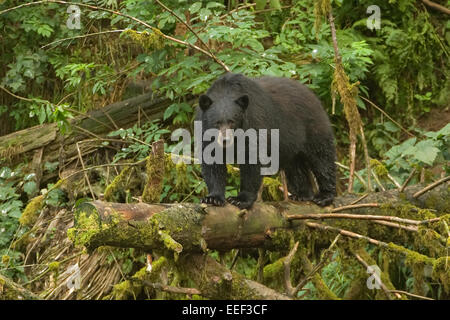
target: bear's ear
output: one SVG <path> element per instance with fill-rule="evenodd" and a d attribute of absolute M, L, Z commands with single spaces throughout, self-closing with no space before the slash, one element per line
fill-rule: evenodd
<path fill-rule="evenodd" d="M 200 108 L 204 111 L 208 109 L 212 103 L 212 100 L 206 95 L 201 95 L 199 99 L 199 104 Z"/>
<path fill-rule="evenodd" d="M 249 98 L 248 95 L 244 95 L 242 96 L 236 100 L 235 101 L 241 108 L 245 110 L 248 106 L 249 102 Z"/>

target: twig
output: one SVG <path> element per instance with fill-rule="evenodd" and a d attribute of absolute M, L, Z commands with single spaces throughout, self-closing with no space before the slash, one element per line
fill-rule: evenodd
<path fill-rule="evenodd" d="M 332 249 L 339 239 L 340 238 L 340 234 L 338 234 L 335 238 L 331 244 L 328 249 L 327 249 L 323 252 L 322 257 L 320 261 L 313 269 L 295 288 L 294 294 L 303 289 L 303 288 L 314 274 L 318 272 L 324 267 L 326 262 L 330 257 L 332 253 L 331 249 Z"/>
<path fill-rule="evenodd" d="M 227 16 L 237 11 L 251 7 L 255 6 L 257 4 L 255 3 L 249 3 L 251 4 L 244 5 L 232 10 L 221 16 L 218 18 L 221 20 Z"/>
<path fill-rule="evenodd" d="M 363 147 L 364 153 L 364 158 L 366 163 L 367 173 L 368 171 L 367 178 L 367 183 L 368 187 L 367 189 L 370 193 L 372 190 L 372 188 L 370 174 L 372 171 L 370 165 L 370 160 L 368 152 L 367 143 L 366 141 L 363 127 L 361 122 L 360 127 L 360 129 L 361 139 Z"/>
<path fill-rule="evenodd" d="M 43 49 L 54 44 L 55 44 L 69 40 L 73 40 L 77 39 L 84 38 L 92 36 L 104 34 L 122 32 L 126 30 L 127 29 L 122 29 L 118 30 L 112 30 L 99 32 L 93 33 L 77 36 L 60 39 L 47 44 L 43 46 L 41 46 L 41 49 Z M 141 33 L 143 32 L 136 31 L 136 33 Z"/>
<path fill-rule="evenodd" d="M 403 294 L 406 295 L 417 298 L 427 300 L 434 300 L 434 299 L 427 297 L 422 296 L 410 293 L 405 291 L 399 290 L 388 290 L 388 292 L 395 293 Z"/>
<path fill-rule="evenodd" d="M 286 291 L 287 295 L 291 297 L 294 297 L 296 293 L 296 288 L 293 287 L 291 283 L 291 269 L 291 264 L 294 256 L 298 248 L 299 242 L 297 241 L 292 248 L 289 253 L 285 258 L 283 261 L 284 269 L 284 284 Z"/>
<path fill-rule="evenodd" d="M 220 60 L 215 56 L 211 50 L 211 49 L 200 37 L 192 28 L 189 24 L 182 19 L 172 10 L 166 6 L 158 0 L 154 0 L 159 5 L 165 10 L 167 11 L 183 24 L 191 31 L 202 44 L 206 49 L 209 53 L 209 56 L 212 58 L 219 64 L 228 72 L 230 72 L 230 70 L 228 66 L 227 66 Z"/>
<path fill-rule="evenodd" d="M 374 239 L 357 233 L 352 232 L 347 230 L 334 227 L 313 222 L 306 222 L 305 224 L 309 227 L 318 229 L 326 231 L 328 231 L 328 230 L 337 232 L 342 235 L 348 237 L 356 239 L 363 239 L 367 241 L 372 244 L 382 247 L 388 247 L 389 245 L 385 242 Z"/>
<path fill-rule="evenodd" d="M 353 191 L 353 184 L 355 172 L 356 152 L 356 136 L 352 139 L 350 136 L 350 170 L 348 186 L 348 193 L 352 193 Z M 367 190 L 368 190 L 369 186 L 365 185 Z"/>
<path fill-rule="evenodd" d="M 363 178 L 356 172 L 354 172 L 354 174 L 365 188 L 367 189 L 367 185 Z M 349 170 L 351 169 L 347 166 L 338 162 L 335 162 L 335 163 L 337 166 L 347 170 Z"/>
<path fill-rule="evenodd" d="M 377 184 L 378 184 L 382 191 L 386 191 L 385 187 L 383 186 L 378 177 L 374 171 L 371 171 L 369 174 L 371 173 L 373 176 Z"/>
<path fill-rule="evenodd" d="M 396 216 L 371 215 L 352 214 L 346 213 L 327 213 L 323 214 L 317 213 L 311 214 L 289 215 L 285 216 L 287 220 L 302 220 L 311 219 L 315 220 L 330 219 L 346 219 L 367 220 L 371 220 L 392 221 L 407 224 L 416 225 L 420 225 L 421 221 L 396 217 Z"/>
<path fill-rule="evenodd" d="M 343 211 L 345 210 L 358 208 L 373 207 L 377 207 L 381 206 L 377 203 L 365 203 L 361 204 L 352 204 L 339 207 L 333 209 L 330 211 L 334 213 L 337 212 Z M 369 194 L 367 194 L 363 197 L 365 197 Z M 359 202 L 362 198 L 358 200 Z"/>
<path fill-rule="evenodd" d="M 85 170 L 84 175 L 84 176 L 88 184 L 89 189 L 93 200 L 96 200 L 96 198 L 91 185 L 87 174 Z M 81 152 L 79 147 L 79 143 L 77 141 L 76 145 L 79 158 L 80 162 L 84 171 L 85 167 L 82 157 Z"/>
<path fill-rule="evenodd" d="M 391 117 L 382 109 L 376 105 L 371 101 L 368 99 L 364 97 L 360 96 L 360 98 L 364 100 L 370 104 L 384 115 L 396 125 L 402 130 L 406 133 L 412 137 L 415 137 L 415 135 L 411 133 L 403 127 L 396 121 Z"/>
<path fill-rule="evenodd" d="M 349 204 L 352 205 L 356 204 L 365 198 L 370 194 L 368 193 L 365 194 L 359 198 L 354 201 Z"/>
<path fill-rule="evenodd" d="M 287 186 L 287 180 L 286 175 L 284 170 L 281 170 L 280 173 L 280 177 L 282 184 L 282 189 L 283 193 L 284 201 L 288 201 L 289 199 L 289 194 Z"/>
<path fill-rule="evenodd" d="M 401 186 L 388 172 L 387 177 L 397 188 L 401 188 Z"/>
<path fill-rule="evenodd" d="M 278 9 L 279 8 L 270 8 L 258 10 L 254 11 L 253 14 L 257 14 L 261 13 L 268 12 L 272 11 L 277 10 L 287 9 L 293 7 L 290 5 L 285 5 L 287 6 L 282 6 Z"/>
<path fill-rule="evenodd" d="M 372 220 L 371 222 L 378 224 L 396 228 L 405 230 L 413 232 L 418 232 L 418 227 L 414 226 L 406 226 L 398 223 L 394 223 L 385 221 L 377 220 Z"/>
<path fill-rule="evenodd" d="M 450 180 L 450 176 L 447 176 L 429 185 L 421 190 L 417 192 L 413 195 L 413 198 L 417 198 L 426 192 L 447 181 Z"/>
<path fill-rule="evenodd" d="M 14 97 L 18 99 L 30 102 L 34 102 L 34 100 L 32 99 L 27 98 L 16 95 L 8 90 L 2 86 L 0 84 L 0 89 L 4 90 L 5 92 Z"/>
<path fill-rule="evenodd" d="M 414 168 L 408 177 L 403 184 L 399 190 L 400 193 L 402 193 L 414 175 L 416 171 L 416 168 Z"/>
<path fill-rule="evenodd" d="M 234 255 L 229 269 L 232 270 L 234 267 L 236 263 L 239 256 L 239 249 L 236 249 L 235 253 Z"/>
<path fill-rule="evenodd" d="M 442 12 L 448 14 L 450 14 L 450 9 L 448 9 L 445 7 L 439 4 L 433 2 L 429 0 L 422 0 L 422 2 L 428 6 L 429 6 Z"/>
<path fill-rule="evenodd" d="M 380 286 L 385 293 L 388 299 L 391 300 L 392 300 L 392 296 L 385 284 L 381 281 L 381 278 L 376 274 L 378 273 L 374 273 L 373 276 L 374 278 L 375 276 L 376 281 Z M 360 263 L 367 269 L 369 268 L 369 264 L 356 253 L 354 251 L 353 254 Z M 398 295 L 397 297 L 399 297 Z"/>

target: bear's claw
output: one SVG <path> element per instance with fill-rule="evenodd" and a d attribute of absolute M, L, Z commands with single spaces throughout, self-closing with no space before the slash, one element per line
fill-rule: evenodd
<path fill-rule="evenodd" d="M 333 203 L 334 197 L 333 195 L 329 194 L 322 194 L 318 193 L 312 200 L 313 202 L 322 207 L 328 206 L 329 205 Z"/>
<path fill-rule="evenodd" d="M 251 207 L 253 203 L 254 202 L 247 201 L 243 201 L 238 198 L 240 197 L 230 197 L 226 200 L 231 204 L 239 208 L 240 209 L 247 209 Z"/>
<path fill-rule="evenodd" d="M 217 206 L 224 206 L 225 202 L 225 201 L 215 196 L 207 196 L 202 199 L 201 198 L 201 203 L 209 204 Z"/>

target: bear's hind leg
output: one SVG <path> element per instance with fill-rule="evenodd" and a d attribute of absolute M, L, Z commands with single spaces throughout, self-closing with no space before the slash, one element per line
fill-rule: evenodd
<path fill-rule="evenodd" d="M 310 163 L 311 169 L 318 183 L 319 191 L 314 197 L 313 202 L 320 206 L 326 206 L 332 204 L 333 200 L 336 195 L 336 173 L 335 160 L 334 145 L 331 145 L 323 148 L 323 152 L 316 153 L 310 155 Z"/>
<path fill-rule="evenodd" d="M 312 200 L 314 195 L 313 190 L 308 174 L 309 169 L 305 167 L 303 168 L 299 165 L 287 168 L 286 167 L 285 171 L 287 182 L 288 190 L 291 194 L 290 198 L 295 201 L 308 201 Z"/>

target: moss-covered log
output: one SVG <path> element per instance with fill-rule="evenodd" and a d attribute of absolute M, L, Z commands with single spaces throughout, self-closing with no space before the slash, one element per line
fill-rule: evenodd
<path fill-rule="evenodd" d="M 355 206 L 345 207 L 354 201 L 357 196 L 349 195 L 337 198 L 335 202 L 337 209 L 322 208 L 310 203 L 280 202 L 276 203 L 256 203 L 251 210 L 242 211 L 231 205 L 217 207 L 192 204 L 121 204 L 96 201 L 81 205 L 76 211 L 75 228 L 71 230 L 71 235 L 76 242 L 91 249 L 104 245 L 141 248 L 147 250 L 164 248 L 177 252 L 200 252 L 207 249 L 226 250 L 237 248 L 262 247 L 273 250 L 285 249 L 289 247 L 289 240 L 284 231 L 297 229 L 305 225 L 303 220 L 292 220 L 285 218 L 289 216 L 340 211 L 345 208 L 345 212 L 385 216 L 399 216 L 408 220 L 416 220 L 419 225 L 423 220 L 432 219 L 450 212 L 450 190 L 448 182 L 424 194 L 417 199 L 412 196 L 424 186 L 407 187 L 401 195 L 396 190 L 370 194 Z M 399 223 L 385 225 L 372 221 L 337 219 L 326 219 L 327 225 L 348 229 L 385 242 L 394 242 L 399 240 L 399 232 L 386 232 L 389 228 L 398 231 L 396 227 Z M 445 239 L 436 239 L 437 243 L 442 240 L 445 249 Z M 416 226 L 417 233 L 422 228 Z M 409 231 L 401 230 L 403 235 Z M 442 218 L 448 220 L 448 215 Z"/>
<path fill-rule="evenodd" d="M 40 300 L 40 297 L 4 276 L 0 274 L 0 300 Z"/>
<path fill-rule="evenodd" d="M 273 300 L 289 300 L 289 297 L 280 293 L 257 282 L 248 279 L 239 273 L 230 270 L 207 255 L 195 254 L 190 254 L 183 257 L 180 262 L 183 267 L 183 273 L 190 279 L 194 281 L 204 297 L 212 299 L 226 299 L 257 300 L 266 299 Z"/>

